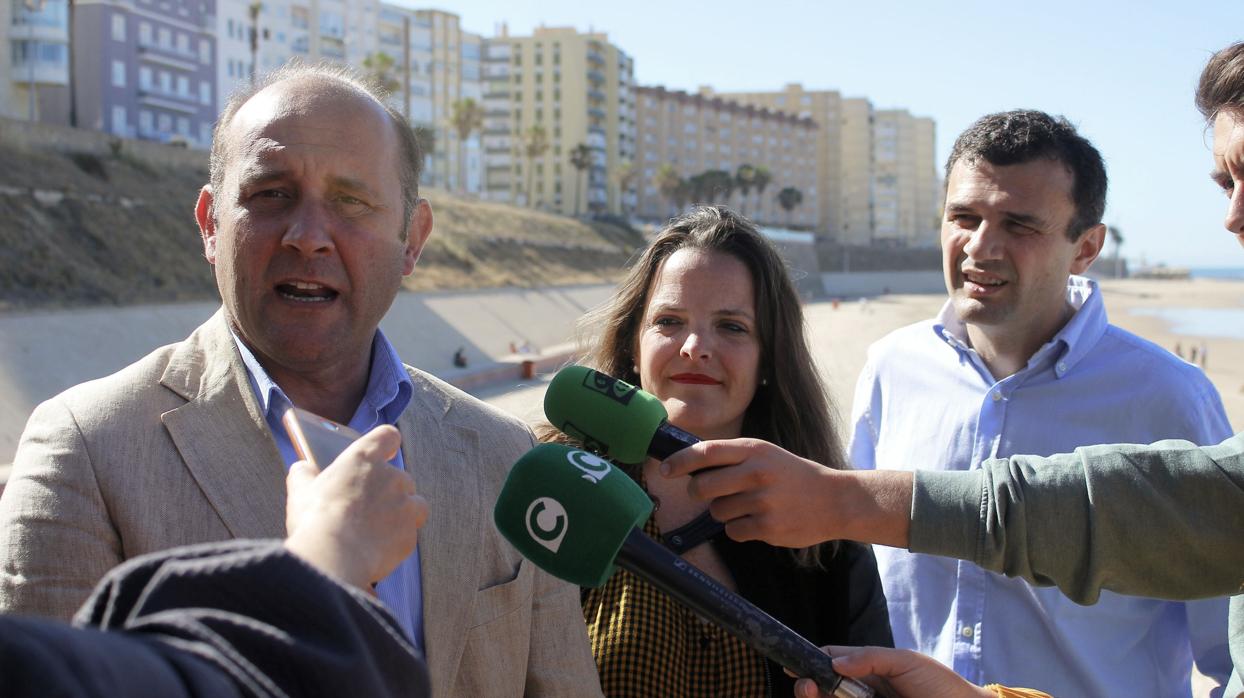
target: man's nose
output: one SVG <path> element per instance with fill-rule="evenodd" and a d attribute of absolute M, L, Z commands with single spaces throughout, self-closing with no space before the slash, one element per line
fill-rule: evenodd
<path fill-rule="evenodd" d="M 1002 255 L 1004 234 L 1000 227 L 987 221 L 982 221 L 971 233 L 970 237 L 963 250 L 969 258 L 975 260 L 985 260 L 1000 259 Z"/>
<path fill-rule="evenodd" d="M 1232 233 L 1236 235 L 1244 235 L 1244 187 L 1237 185 L 1233 190 L 1232 195 L 1229 201 L 1227 212 L 1224 222 L 1224 226 Z"/>
<path fill-rule="evenodd" d="M 324 207 L 312 201 L 304 200 L 295 208 L 282 239 L 282 245 L 308 256 L 324 253 L 334 249 L 334 244 L 330 229 L 330 219 Z"/>

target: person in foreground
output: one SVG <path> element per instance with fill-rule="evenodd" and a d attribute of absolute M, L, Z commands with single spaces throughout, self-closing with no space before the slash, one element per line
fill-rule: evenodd
<path fill-rule="evenodd" d="M 1218 392 L 1201 370 L 1154 344 L 1109 324 L 1099 285 L 1082 275 L 1103 248 L 1107 176 L 1099 151 L 1064 119 L 1028 109 L 985 115 L 958 136 L 947 162 L 945 215 L 940 236 L 948 299 L 937 317 L 896 330 L 872 345 L 855 391 L 851 461 L 856 468 L 970 470 L 987 458 L 1022 453 L 1047 455 L 1109 440 L 1147 443 L 1168 437 L 1213 444 L 1232 434 Z M 880 546 L 876 551 L 897 646 L 930 655 L 970 681 L 1039 686 L 1059 696 L 1129 695 L 1133 698 L 1190 696 L 1193 659 L 1201 673 L 1225 685 L 1231 670 L 1226 633 L 1227 599 L 1176 602 L 1105 593 L 1091 608 L 1073 604 L 1055 589 L 1036 587 L 951 559 Z"/>
<path fill-rule="evenodd" d="M 189 546 L 137 557 L 109 572 L 77 614 L 73 627 L 43 619 L 0 616 L 0 694 L 14 698 L 44 696 L 105 696 L 298 697 L 356 695 L 429 697 L 427 668 L 387 609 L 372 596 L 371 587 L 411 554 L 428 509 L 409 476 L 385 463 L 401 443 L 395 428 L 383 426 L 362 437 L 321 473 L 304 460 L 294 464 L 288 476 L 288 539 L 282 541 L 235 541 Z"/>
<path fill-rule="evenodd" d="M 183 342 L 161 348 L 117 374 L 71 388 L 35 409 L 20 440 L 9 484 L 0 500 L 0 609 L 67 618 L 107 570 L 136 555 L 197 542 L 280 536 L 284 518 L 284 473 L 297 458 L 279 418 L 291 404 L 363 432 L 382 424 L 396 425 L 404 439 L 391 464 L 413 475 L 432 510 L 416 549 L 376 589 L 416 648 L 426 652 L 435 695 L 590 695 L 596 678 L 574 587 L 530 566 L 496 531 L 489 512 L 511 465 L 535 443 L 524 423 L 403 362 L 378 326 L 417 261 L 433 225 L 431 208 L 416 189 L 422 157 L 409 124 L 345 67 L 292 64 L 230 98 L 218 121 L 210 157 L 210 182 L 201 190 L 194 210 L 206 259 L 212 265 L 223 307 Z"/>
<path fill-rule="evenodd" d="M 689 491 L 696 500 L 705 501 L 733 539 L 762 540 L 774 545 L 803 546 L 826 540 L 856 540 L 968 560 L 993 571 L 1056 587 L 1077 603 L 1092 604 L 1103 590 L 1168 599 L 1195 599 L 1231 594 L 1228 637 L 1234 668 L 1224 696 L 1244 695 L 1244 436 L 1238 434 L 1214 446 L 1200 446 L 1176 439 L 1147 445 L 1096 445 L 1048 458 L 1021 455 L 983 461 L 977 470 L 958 472 L 830 471 L 768 445 L 729 441 L 701 443 L 672 456 L 662 466 L 663 475 L 679 478 L 695 473 Z M 1244 245 L 1244 45 L 1242 41 L 1215 53 L 1202 73 L 1197 90 L 1197 105 L 1213 129 L 1213 179 L 1229 199 L 1224 225 Z M 815 686 L 801 682 L 798 695 L 815 696 Z M 903 673 L 879 662 L 873 674 Z M 954 676 L 958 688 L 966 691 L 967 682 Z"/>
<path fill-rule="evenodd" d="M 583 363 L 643 388 L 661 400 L 672 424 L 704 439 L 748 437 L 766 439 L 832 467 L 842 467 L 843 457 L 826 396 L 806 344 L 801 305 L 779 254 L 746 219 L 724 207 L 704 206 L 672 220 L 655 238 L 607 304 L 585 323 L 597 339 Z M 815 643 L 891 645 L 889 622 L 874 559 L 869 547 L 848 543 L 785 550 L 758 543 L 737 543 L 726 538 L 707 514 L 705 505 L 688 497 L 686 481 L 659 478 L 655 459 L 621 467 L 648 491 L 657 506 L 643 529 L 700 569 Z M 619 569 L 601 588 L 583 590 L 583 611 L 605 694 L 618 696 L 789 695 L 794 683 L 780 669 L 721 628 L 703 622 L 692 612 L 631 573 Z"/>

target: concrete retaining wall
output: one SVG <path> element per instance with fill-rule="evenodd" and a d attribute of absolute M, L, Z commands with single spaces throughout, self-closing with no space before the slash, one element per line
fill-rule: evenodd
<path fill-rule="evenodd" d="M 923 293 L 938 293 L 946 291 L 941 271 L 882 271 L 878 272 L 822 273 L 821 277 L 826 295 L 830 297 L 845 298 L 880 295 L 886 293 L 918 294 Z"/>
<path fill-rule="evenodd" d="M 607 299 L 613 288 L 610 284 L 539 289 L 496 289 L 460 292 L 400 294 L 380 325 L 405 361 L 464 387 L 475 386 L 496 372 L 496 379 L 520 375 L 522 360 L 535 361 L 537 370 L 546 371 L 570 357 L 575 323 L 584 312 Z M 190 303 L 0 315 L 0 464 L 10 463 L 27 418 L 37 404 L 77 383 L 111 374 L 162 345 L 181 340 L 217 310 L 216 303 Z M 469 362 L 466 369 L 453 367 L 452 356 L 462 346 Z M 510 344 L 530 346 L 530 354 L 511 355 Z"/>

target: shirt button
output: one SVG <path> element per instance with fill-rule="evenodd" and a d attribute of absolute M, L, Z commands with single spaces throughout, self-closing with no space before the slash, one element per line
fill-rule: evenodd
<path fill-rule="evenodd" d="M 970 626 L 964 626 L 961 631 L 961 634 L 966 638 L 970 638 L 973 636 L 974 632 L 973 628 Z"/>
<path fill-rule="evenodd" d="M 992 400 L 996 402 L 1002 400 L 1002 395 L 1000 391 L 994 391 L 992 394 Z"/>
<path fill-rule="evenodd" d="M 1059 373 L 1066 372 L 1067 368 L 1065 362 L 1057 362 L 1056 368 Z"/>

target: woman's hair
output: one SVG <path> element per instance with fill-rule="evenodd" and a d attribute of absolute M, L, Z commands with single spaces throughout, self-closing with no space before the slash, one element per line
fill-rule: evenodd
<path fill-rule="evenodd" d="M 801 303 L 781 256 L 748 219 L 723 206 L 699 206 L 669 222 L 640 256 L 610 300 L 584 317 L 579 334 L 591 338 L 582 360 L 588 366 L 641 387 L 636 371 L 638 340 L 649 294 L 664 262 L 678 250 L 689 249 L 729 254 L 744 263 L 753 280 L 756 324 L 760 353 L 757 390 L 743 417 L 742 436 L 767 440 L 797 455 L 834 468 L 845 468 L 843 451 L 830 404 L 807 343 Z M 815 564 L 820 559 L 815 548 L 796 551 L 800 562 Z"/>

